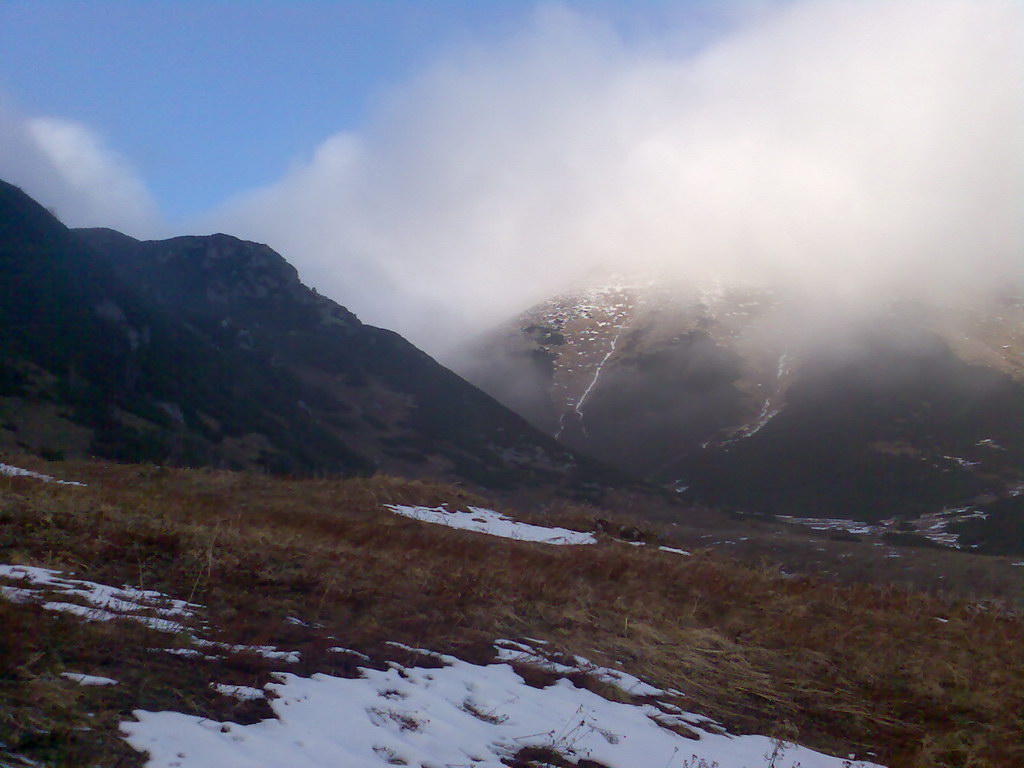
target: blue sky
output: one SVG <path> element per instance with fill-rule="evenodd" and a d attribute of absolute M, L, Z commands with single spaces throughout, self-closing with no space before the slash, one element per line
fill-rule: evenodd
<path fill-rule="evenodd" d="M 501 3 L 442 3 L 443 9 L 428 3 L 314 2 L 17 2 L 0 3 L 0 85 L 28 112 L 77 119 L 93 127 L 143 175 L 166 216 L 173 220 L 205 210 L 235 191 L 267 182 L 284 171 L 291 159 L 308 151 L 331 132 L 356 125 L 376 94 L 425 64 L 436 51 L 455 38 L 514 23 L 520 9 Z"/>
<path fill-rule="evenodd" d="M 141 176 L 167 221 L 180 223 L 207 210 L 239 191 L 269 183 L 333 132 L 356 128 L 377 101 L 449 50 L 499 39 L 526 27 L 535 8 L 534 3 L 505 0 L 458 0 L 303 2 L 68 1 L 4 0 L 0 5 L 0 90 L 25 113 L 76 120 L 90 127 Z M 639 34 L 667 19 L 685 15 L 694 31 L 703 29 L 716 15 L 706 2 L 646 3 L 563 2 L 612 22 L 626 35 Z"/>

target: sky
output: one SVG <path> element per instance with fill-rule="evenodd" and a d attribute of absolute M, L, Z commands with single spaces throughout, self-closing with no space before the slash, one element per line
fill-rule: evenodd
<path fill-rule="evenodd" d="M 25 2 L 14 0 L 0 4 L 0 90 L 25 113 L 81 122 L 109 148 L 129 160 L 170 224 L 181 224 L 239 190 L 273 181 L 295 159 L 336 131 L 358 125 L 374 96 L 425 64 L 436 49 L 482 31 L 510 24 L 516 11 L 499 3 L 448 3 L 441 13 L 423 3 L 297 2 Z"/>
<path fill-rule="evenodd" d="M 105 2 L 5 2 L 0 5 L 0 176 L 23 187 L 72 226 L 108 226 L 145 238 L 224 231 L 270 244 L 297 266 L 304 280 L 374 324 L 393 328 L 434 353 L 597 270 L 660 269 L 690 277 L 763 281 L 858 305 L 893 287 L 929 298 L 984 291 L 1021 276 L 1024 230 L 1024 6 L 1015 0 L 762 0 L 746 2 Z"/>
<path fill-rule="evenodd" d="M 357 128 L 380 99 L 448 51 L 499 39 L 527 26 L 536 9 L 532 3 L 507 0 L 398 0 L 314 2 L 155 0 L 144 2 L 6 0 L 0 6 L 0 91 L 8 109 L 19 109 L 27 116 L 57 117 L 83 124 L 106 148 L 122 156 L 145 182 L 166 224 L 180 226 L 241 190 L 271 182 L 336 131 Z M 586 1 L 563 7 L 585 7 L 615 21 L 624 34 L 633 34 L 660 19 L 686 16 L 691 27 L 717 23 L 707 3 L 650 3 L 638 14 L 626 13 L 622 5 Z"/>

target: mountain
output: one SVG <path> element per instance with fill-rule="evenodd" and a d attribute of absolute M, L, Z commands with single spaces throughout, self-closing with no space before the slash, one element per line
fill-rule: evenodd
<path fill-rule="evenodd" d="M 142 242 L 108 229 L 71 231 L 17 188 L 0 184 L 0 444 L 54 456 L 95 455 L 125 460 L 262 469 L 275 472 L 368 474 L 378 471 L 464 480 L 494 489 L 552 484 L 580 496 L 591 495 L 613 475 L 568 450 L 392 332 L 362 324 L 352 313 L 300 283 L 295 269 L 269 247 L 221 234 Z"/>
<path fill-rule="evenodd" d="M 466 377 L 569 446 L 689 498 L 754 513 L 877 521 L 894 516 L 913 517 L 950 508 L 975 508 L 1019 493 L 1024 479 L 1024 301 L 1007 294 L 985 307 L 935 306 L 895 301 L 879 314 L 847 318 L 787 313 L 783 296 L 748 286 L 695 286 L 650 275 L 616 276 L 538 304 L 468 346 L 458 368 Z"/>

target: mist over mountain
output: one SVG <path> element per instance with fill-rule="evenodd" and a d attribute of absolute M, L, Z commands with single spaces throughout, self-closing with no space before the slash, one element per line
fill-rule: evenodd
<path fill-rule="evenodd" d="M 815 318 L 877 313 L 895 296 L 934 303 L 971 296 L 984 301 L 1019 272 L 1024 233 L 1019 201 L 1024 198 L 1024 11 L 1018 3 L 958 0 L 875 2 L 805 0 L 783 4 L 731 6 L 718 34 L 700 44 L 676 27 L 625 36 L 593 16 L 554 7 L 539 12 L 532 27 L 515 36 L 452 53 L 423 74 L 391 92 L 367 125 L 331 136 L 278 182 L 233 200 L 211 219 L 218 227 L 269 243 L 292 255 L 306 279 L 369 319 L 393 327 L 441 357 L 467 337 L 561 291 L 572 290 L 592 271 L 655 269 L 691 281 L 741 282 L 792 295 Z"/>
<path fill-rule="evenodd" d="M 331 134 L 263 187 L 242 191 L 186 226 L 164 222 L 144 176 L 96 130 L 83 122 L 51 114 L 33 114 L 0 93 L 0 175 L 18 183 L 72 226 L 110 226 L 146 239 L 176 231 L 230 232 L 287 253 L 307 283 L 342 302 L 370 323 L 394 329 L 441 359 L 476 333 L 562 291 L 573 290 L 594 271 L 653 269 L 692 281 L 738 281 L 799 296 L 810 314 L 873 314 L 894 296 L 934 303 L 970 295 L 984 302 L 1008 279 L 1019 277 L 1024 238 L 1020 204 L 1024 194 L 1024 7 L 1011 0 L 795 0 L 791 2 L 709 4 L 698 13 L 664 13 L 660 24 L 629 24 L 599 6 L 540 6 L 529 21 L 436 50 L 419 73 L 388 83 L 353 124 Z"/>
<path fill-rule="evenodd" d="M 110 226 L 137 236 L 155 237 L 163 234 L 166 228 L 160 217 L 157 204 L 143 180 L 126 159 L 108 146 L 97 132 L 77 121 L 63 118 L 27 114 L 0 90 L 0 177 L 26 190 L 69 226 Z"/>
<path fill-rule="evenodd" d="M 998 499 L 1015 499 L 1024 487 L 1024 297 L 1009 288 L 982 308 L 972 302 L 939 304 L 897 299 L 873 316 L 850 316 L 836 308 L 829 322 L 813 322 L 784 295 L 741 284 L 688 284 L 645 273 L 608 276 L 540 303 L 466 344 L 458 368 L 467 378 L 569 446 L 694 501 L 767 515 L 868 520 L 973 512 Z M 1003 540 L 1024 548 L 1023 527 Z"/>

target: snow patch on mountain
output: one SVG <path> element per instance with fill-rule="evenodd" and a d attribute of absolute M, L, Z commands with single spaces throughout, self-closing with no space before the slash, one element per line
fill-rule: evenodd
<path fill-rule="evenodd" d="M 605 366 L 614 353 L 622 332 L 621 326 L 611 341 L 610 347 L 595 369 L 593 377 L 573 407 L 573 411 L 578 420 L 582 436 L 587 437 L 586 426 L 584 420 L 583 406 L 594 388 Z M 555 436 L 559 440 L 564 430 L 566 413 L 563 413 L 559 420 L 559 429 Z"/>

